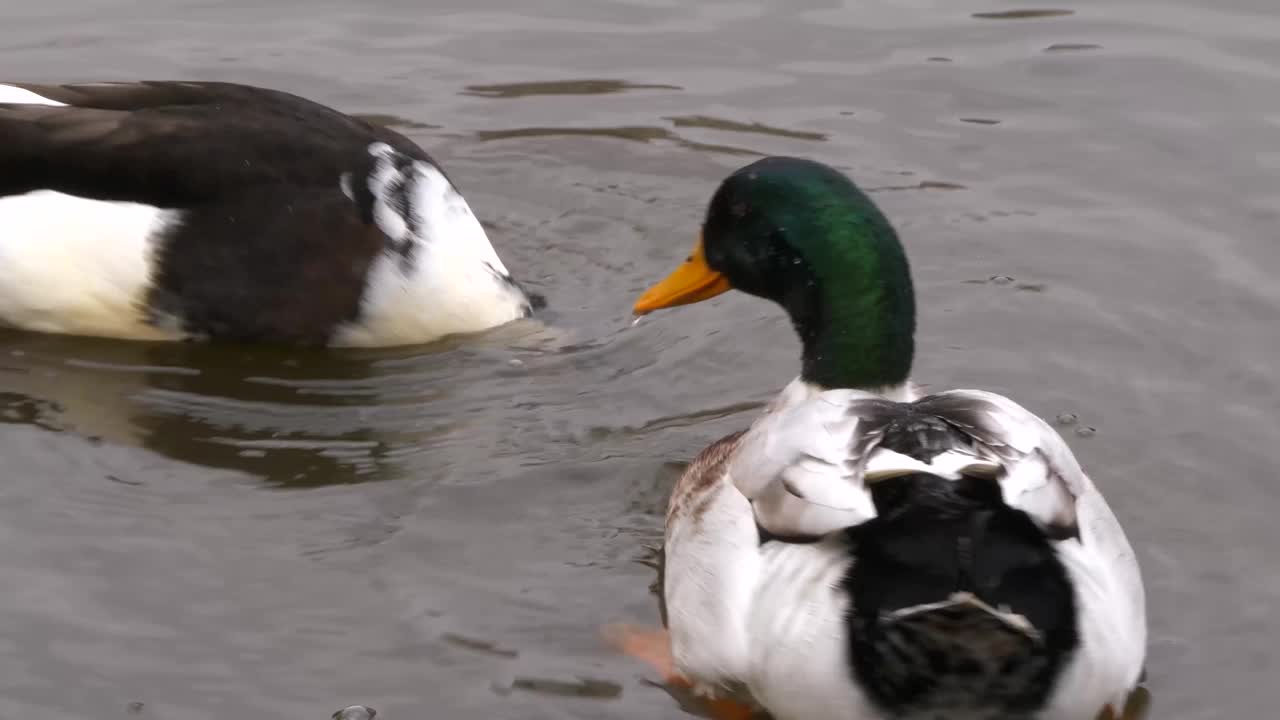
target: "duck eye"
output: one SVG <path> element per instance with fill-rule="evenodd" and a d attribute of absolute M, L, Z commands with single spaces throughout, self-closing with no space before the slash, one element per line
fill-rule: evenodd
<path fill-rule="evenodd" d="M 693 261 L 693 257 L 694 256 L 690 255 L 688 257 L 687 255 L 685 262 L 691 262 Z"/>

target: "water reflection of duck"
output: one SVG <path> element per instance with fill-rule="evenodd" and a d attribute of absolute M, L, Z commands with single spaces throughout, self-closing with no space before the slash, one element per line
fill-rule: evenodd
<path fill-rule="evenodd" d="M 710 202 L 701 239 L 686 262 L 636 302 L 637 313 L 705 300 L 733 288 L 777 302 L 787 310 L 803 344 L 803 370 L 750 428 L 706 447 L 677 482 L 668 506 L 663 585 L 669 636 L 631 630 L 618 637 L 623 647 L 658 664 L 670 678 L 714 697 L 739 686 L 779 720 L 906 717 L 1007 717 L 1086 720 L 1122 712 L 1144 669 L 1146 635 L 1144 588 L 1135 556 L 1116 518 L 1063 439 L 1042 420 L 1004 396 L 970 389 L 920 395 L 909 379 L 914 350 L 914 298 L 907 258 L 890 223 L 852 182 L 828 166 L 792 158 L 769 158 L 740 169 L 724 181 Z M 746 708 L 721 705 L 723 716 L 746 716 Z"/>
<path fill-rule="evenodd" d="M 446 335 L 480 331 L 528 316 L 541 299 L 527 294 L 506 270 L 473 212 L 440 167 L 421 148 L 398 133 L 284 92 L 234 84 L 201 82 L 132 82 L 71 85 L 0 84 L 0 228 L 0 324 L 43 332 L 153 340 L 200 338 L 312 345 L 377 346 L 423 343 Z"/>
<path fill-rule="evenodd" d="M 0 329 L 0 423 L 34 425 L 120 446 L 141 448 L 184 463 L 244 473 L 273 485 L 299 487 L 369 482 L 400 477 L 419 454 L 432 454 L 431 473 L 446 473 L 468 462 L 478 448 L 503 447 L 505 423 L 493 423 L 493 412 L 477 413 L 471 408 L 493 408 L 513 387 L 526 389 L 542 372 L 509 364 L 516 346 L 524 357 L 535 357 L 564 339 L 560 330 L 537 323 L 515 323 L 478 336 L 456 337 L 422 346 L 337 350 L 220 343 L 171 343 L 131 342 Z"/>
<path fill-rule="evenodd" d="M 367 394 L 377 388 L 378 358 L 421 357 L 428 368 L 437 354 L 463 342 L 442 342 L 423 348 L 398 348 L 338 352 L 270 346 L 244 346 L 223 344 L 123 342 L 81 337 L 0 330 L 0 422 L 35 425 L 118 446 L 141 448 L 181 462 L 245 473 L 275 485 L 308 486 L 361 482 L 387 478 L 396 466 L 381 457 L 389 443 L 411 441 L 384 426 L 369 427 L 368 410 L 385 404 Z"/>

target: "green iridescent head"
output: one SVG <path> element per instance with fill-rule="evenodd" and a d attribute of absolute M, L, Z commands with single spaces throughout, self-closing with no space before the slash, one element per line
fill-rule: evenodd
<path fill-rule="evenodd" d="M 915 320 L 914 297 L 908 260 L 893 228 L 873 202 L 845 175 L 823 163 L 788 157 L 768 157 L 737 170 L 722 182 L 710 202 L 699 240 L 687 261 L 636 301 L 636 313 L 701 301 L 734 288 L 779 303 L 788 313 L 803 345 L 802 379 L 827 388 L 877 388 L 900 384 L 909 377 L 913 360 Z"/>

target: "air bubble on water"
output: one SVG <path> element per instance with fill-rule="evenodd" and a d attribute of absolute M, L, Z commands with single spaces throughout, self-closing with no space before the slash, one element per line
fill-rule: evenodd
<path fill-rule="evenodd" d="M 1056 421 L 1059 425 L 1066 426 L 1074 425 L 1078 421 L 1078 417 L 1074 413 L 1066 412 L 1057 414 Z"/>
<path fill-rule="evenodd" d="M 1096 428 L 1089 426 L 1080 426 L 1075 429 L 1075 434 L 1080 437 L 1090 437 L 1096 434 Z"/>
<path fill-rule="evenodd" d="M 378 715 L 377 711 L 370 707 L 359 705 L 353 705 L 333 713 L 332 718 L 335 720 L 371 720 Z"/>
<path fill-rule="evenodd" d="M 1013 282 L 1014 278 L 1006 275 L 994 275 L 989 278 L 990 283 L 1001 285 L 1006 285 Z"/>

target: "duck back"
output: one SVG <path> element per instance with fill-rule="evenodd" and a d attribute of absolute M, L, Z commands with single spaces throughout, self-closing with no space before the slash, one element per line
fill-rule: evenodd
<path fill-rule="evenodd" d="M 853 672 L 876 704 L 894 716 L 1000 718 L 1030 717 L 1048 701 L 1057 679 L 1078 644 L 1075 602 L 1066 571 L 1045 535 L 1026 514 L 1002 504 L 998 484 L 986 478 L 947 479 L 920 472 L 875 484 L 873 493 L 880 516 L 847 532 L 855 559 L 843 585 L 853 601 L 847 619 Z"/>

